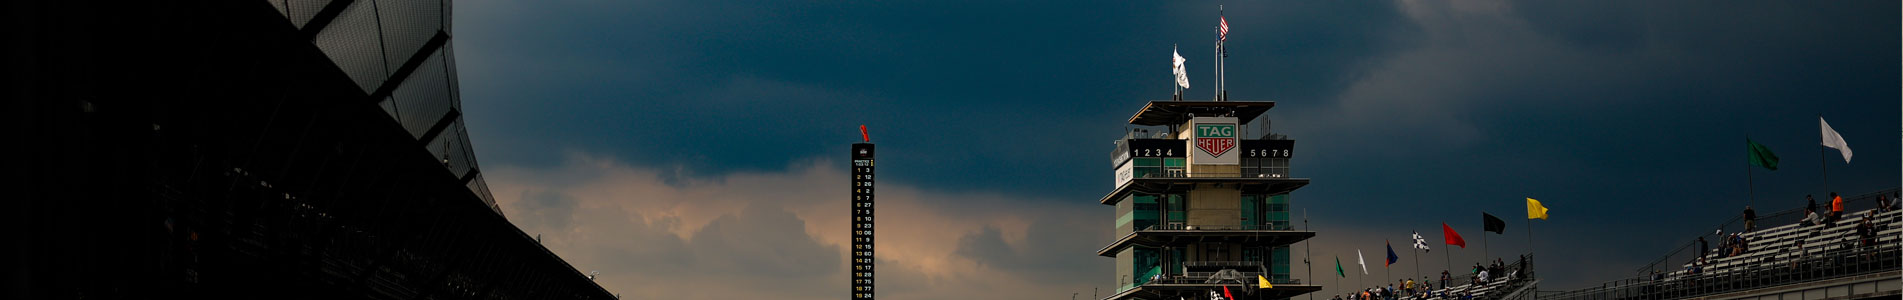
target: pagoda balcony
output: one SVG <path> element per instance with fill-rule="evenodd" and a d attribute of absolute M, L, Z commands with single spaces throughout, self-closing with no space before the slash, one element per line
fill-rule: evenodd
<path fill-rule="evenodd" d="M 1286 224 L 1272 224 L 1262 225 L 1201 225 L 1157 224 L 1127 234 L 1111 244 L 1099 249 L 1098 256 L 1113 257 L 1123 249 L 1135 246 L 1156 247 L 1183 245 L 1204 242 L 1214 242 L 1252 244 L 1275 246 L 1292 244 L 1315 236 L 1315 231 L 1293 230 Z"/>
<path fill-rule="evenodd" d="M 1240 190 L 1245 194 L 1285 194 L 1309 184 L 1310 178 L 1289 178 L 1277 174 L 1186 172 L 1170 172 L 1166 171 L 1135 177 L 1121 184 L 1117 188 L 1100 199 L 1100 203 L 1106 205 L 1114 205 L 1133 193 L 1154 194 L 1185 193 L 1204 184 L 1213 184 L 1219 186 L 1232 186 Z"/>
<path fill-rule="evenodd" d="M 1252 271 L 1245 272 L 1238 269 L 1229 271 L 1201 272 L 1184 272 L 1152 275 L 1141 282 L 1111 295 L 1104 299 L 1175 299 L 1181 297 L 1196 297 L 1206 295 L 1211 291 L 1220 289 L 1224 286 L 1234 288 L 1231 292 L 1241 295 L 1245 293 L 1253 298 L 1276 299 L 1320 291 L 1322 286 L 1305 283 L 1299 279 L 1289 278 L 1278 278 L 1266 272 Z M 1269 280 L 1272 287 L 1265 289 L 1259 283 L 1258 276 Z"/>

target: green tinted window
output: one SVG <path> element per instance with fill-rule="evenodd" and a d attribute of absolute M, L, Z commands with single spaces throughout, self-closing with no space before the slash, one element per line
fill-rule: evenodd
<path fill-rule="evenodd" d="M 1290 270 L 1290 249 L 1286 246 L 1274 247 L 1271 257 L 1272 259 L 1271 264 L 1272 266 L 1270 271 L 1273 280 L 1286 282 L 1289 278 Z"/>
<path fill-rule="evenodd" d="M 1261 225 L 1262 220 L 1259 209 L 1262 199 L 1259 195 L 1243 195 L 1240 200 L 1241 214 L 1241 224 L 1246 226 Z"/>
<path fill-rule="evenodd" d="M 1293 224 L 1291 223 L 1289 207 L 1289 194 L 1280 194 L 1268 197 L 1264 217 L 1264 221 L 1276 225 L 1280 228 L 1289 229 Z"/>
<path fill-rule="evenodd" d="M 1135 158 L 1134 161 L 1136 167 L 1155 167 L 1159 166 L 1160 158 Z"/>
<path fill-rule="evenodd" d="M 1183 167 L 1185 164 L 1185 158 L 1164 158 L 1163 161 L 1165 167 Z"/>
<path fill-rule="evenodd" d="M 1134 284 L 1139 285 L 1146 283 L 1155 274 L 1160 271 L 1159 264 L 1158 249 L 1146 247 L 1134 247 L 1134 256 L 1133 269 L 1131 273 L 1136 274 L 1134 280 Z"/>

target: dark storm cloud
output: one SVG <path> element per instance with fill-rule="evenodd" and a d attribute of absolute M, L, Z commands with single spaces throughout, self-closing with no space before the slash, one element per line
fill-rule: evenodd
<path fill-rule="evenodd" d="M 456 45 L 468 125 L 487 169 L 516 168 L 518 176 L 492 184 L 530 186 L 507 211 L 516 223 L 564 230 L 560 254 L 614 268 L 613 274 L 691 272 L 708 256 L 759 260 L 790 280 L 840 289 L 807 289 L 814 298 L 838 294 L 845 277 L 836 266 L 788 276 L 824 250 L 844 260 L 838 237 L 785 230 L 792 222 L 844 228 L 844 216 L 819 203 L 845 182 L 797 162 L 837 156 L 866 123 L 880 146 L 881 184 L 904 184 L 918 200 L 900 207 L 916 210 L 881 229 L 922 230 L 953 222 L 960 231 L 905 243 L 904 258 L 880 262 L 886 296 L 943 299 L 948 291 L 1012 291 L 1027 298 L 1113 283 L 1112 260 L 1090 255 L 1106 242 L 1111 209 L 1090 202 L 1109 188 L 1108 144 L 1141 101 L 1168 98 L 1167 52 L 1174 44 L 1189 60 L 1192 99 L 1210 94 L 1214 2 L 987 2 L 465 1 L 457 5 Z M 1760 211 L 1796 207 L 1803 194 L 1824 194 L 1820 162 L 1829 164 L 1831 189 L 1856 194 L 1898 185 L 1898 32 L 1897 2 L 1591 2 L 1404 1 L 1398 2 L 1229 2 L 1231 96 L 1275 101 L 1274 130 L 1299 140 L 1293 173 L 1315 181 L 1294 195 L 1294 207 L 1313 216 L 1317 262 L 1358 249 L 1378 254 L 1382 240 L 1404 241 L 1412 230 L 1437 240 L 1438 223 L 1448 222 L 1476 241 L 1478 210 L 1509 218 L 1511 234 L 1489 236 L 1491 247 L 1451 250 L 1455 263 L 1528 252 L 1521 198 L 1540 198 L 1554 209 L 1554 219 L 1535 221 L 1533 251 L 1554 259 L 1544 288 L 1575 288 L 1622 276 L 1723 221 L 1749 201 L 1740 142 L 1747 135 L 1787 158 L 1780 171 L 1751 170 Z M 1853 163 L 1813 159 L 1820 113 L 1861 153 Z M 576 151 L 624 160 L 647 176 L 595 176 L 566 157 Z M 605 282 L 617 291 L 678 291 L 712 284 L 689 277 Z M 580 192 L 578 186 L 521 183 L 537 176 L 627 185 L 614 193 Z M 720 201 L 604 204 L 658 196 Z M 794 246 L 784 257 L 745 250 L 779 243 Z M 997 278 L 1049 280 L 1059 288 L 1028 286 Z M 691 241 L 703 227 L 717 227 L 714 241 Z M 745 193 L 797 189 L 799 197 Z M 696 245 L 731 250 L 699 254 Z M 1424 268 L 1442 264 L 1434 253 Z M 753 225 L 742 214 L 765 217 Z"/>
<path fill-rule="evenodd" d="M 1162 65 L 1172 43 L 1203 64 L 1211 47 L 1207 21 L 1208 9 L 1151 3 L 1099 5 L 1053 2 L 924 2 L 847 5 L 772 1 L 757 3 L 663 2 L 629 3 L 462 3 L 458 20 L 489 19 L 494 23 L 461 22 L 457 42 L 465 81 L 490 83 L 466 85 L 472 128 L 484 156 L 546 165 L 558 162 L 561 148 L 602 149 L 647 164 L 682 166 L 694 174 L 713 175 L 734 170 L 779 168 L 787 161 L 834 154 L 832 146 L 857 138 L 854 127 L 867 123 L 890 160 L 912 165 L 890 170 L 887 178 L 939 182 L 934 188 L 1003 189 L 1071 197 L 1090 196 L 1069 187 L 1102 182 L 1073 175 L 1033 182 L 998 173 L 998 164 L 1045 170 L 1107 170 L 1103 162 L 1073 159 L 1081 155 L 1101 156 L 1136 102 L 1168 97 Z M 1283 8 L 1231 4 L 1232 22 L 1250 29 L 1236 31 L 1238 45 L 1256 45 L 1277 53 L 1239 61 L 1287 62 L 1261 74 L 1302 79 L 1295 86 L 1328 86 L 1348 65 L 1383 50 L 1380 32 L 1396 21 L 1385 5 L 1352 4 Z M 1284 71 L 1292 66 L 1327 72 L 1320 81 Z M 1211 69 L 1198 63 L 1192 70 L 1200 82 Z M 1288 33 L 1293 38 L 1273 39 L 1276 33 Z"/>
<path fill-rule="evenodd" d="M 1035 221 L 1029 228 L 1023 244 L 1013 245 L 1005 241 L 1002 233 L 998 228 L 992 227 L 959 238 L 955 254 L 970 258 L 987 267 L 1017 274 L 1023 274 L 1039 283 L 1091 284 L 1106 281 L 1095 275 L 1114 274 L 1110 259 L 1093 255 L 1107 237 L 1078 233 L 1093 231 L 1079 227 L 1101 224 L 1057 224 L 1047 221 Z"/>
<path fill-rule="evenodd" d="M 1855 122 L 1868 149 L 1890 154 L 1848 164 L 1832 161 L 1832 189 L 1860 193 L 1896 186 L 1897 144 L 1886 142 L 1896 130 L 1896 43 L 1894 26 L 1869 26 L 1894 21 L 1895 16 L 1864 11 L 1869 8 L 1770 4 L 1727 6 L 1637 4 L 1629 7 L 1571 9 L 1565 5 L 1473 2 L 1441 3 L 1409 2 L 1402 10 L 1417 30 L 1397 38 L 1399 49 L 1368 66 L 1370 70 L 1325 106 L 1296 106 L 1286 102 L 1270 115 L 1309 150 L 1296 161 L 1297 172 L 1318 181 L 1297 194 L 1322 222 L 1335 227 L 1388 228 L 1390 239 L 1404 238 L 1409 230 L 1432 230 L 1441 222 L 1477 227 L 1476 209 L 1507 215 L 1519 213 L 1522 197 L 1541 198 L 1573 215 L 1533 224 L 1546 229 L 1540 253 L 1569 258 L 1544 267 L 1570 271 L 1553 273 L 1553 288 L 1574 288 L 1622 276 L 1734 215 L 1747 201 L 1741 142 L 1745 136 L 1778 144 L 1779 151 L 1803 158 L 1818 150 L 1816 116 L 1821 112 L 1834 123 Z M 1818 161 L 1792 158 L 1780 172 L 1754 170 L 1760 208 L 1789 209 L 1803 193 L 1822 193 Z M 1513 251 L 1524 251 L 1525 236 L 1504 236 Z M 1345 241 L 1374 249 L 1380 239 Z M 1619 216 L 1643 222 L 1614 222 L 1606 216 Z M 1366 215 L 1411 212 L 1381 219 Z"/>

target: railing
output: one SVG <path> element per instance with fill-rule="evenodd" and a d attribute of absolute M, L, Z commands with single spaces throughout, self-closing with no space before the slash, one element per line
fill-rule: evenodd
<path fill-rule="evenodd" d="M 1203 284 L 1208 283 L 1211 278 L 1217 272 L 1189 272 L 1186 274 L 1165 274 L 1147 282 L 1143 285 L 1154 284 Z M 1256 284 L 1258 276 L 1268 279 L 1273 284 L 1304 284 L 1301 280 L 1293 278 L 1279 278 L 1270 273 L 1260 272 L 1238 272 L 1239 276 L 1233 280 L 1223 280 L 1218 283 L 1231 283 Z"/>
<path fill-rule="evenodd" d="M 1275 168 L 1262 168 L 1263 172 L 1190 172 L 1185 170 L 1177 169 L 1173 170 L 1169 169 L 1153 172 L 1149 172 L 1140 176 L 1136 176 L 1136 178 L 1289 178 L 1289 167 L 1277 167 Z"/>
<path fill-rule="evenodd" d="M 1155 224 L 1138 231 L 1170 230 L 1183 231 L 1188 231 L 1207 230 L 1211 231 L 1228 230 L 1291 230 L 1291 222 L 1282 222 L 1278 225 L 1275 221 L 1269 224 L 1249 225 L 1197 225 L 1175 224 Z"/>
<path fill-rule="evenodd" d="M 1642 275 L 1651 271 L 1673 271 L 1678 264 L 1692 261 L 1704 253 L 1695 253 L 1696 241 L 1694 236 L 1676 247 L 1667 254 L 1634 271 Z M 1765 214 L 1759 214 L 1755 222 L 1756 229 L 1762 229 L 1797 223 L 1806 215 L 1803 206 Z M 1877 207 L 1880 196 L 1896 194 L 1900 188 L 1891 188 L 1876 192 L 1844 197 L 1846 212 L 1865 210 Z M 1729 233 L 1745 231 L 1742 215 L 1742 206 L 1725 209 L 1736 214 L 1716 227 L 1700 232 L 1698 236 L 1716 237 L 1710 233 L 1719 232 Z M 1830 201 L 1827 194 L 1816 196 L 1819 203 L 1819 212 L 1820 216 L 1829 211 Z M 1780 199 L 1771 200 L 1767 198 L 1766 203 L 1782 203 L 1803 204 L 1801 199 Z M 1708 239 L 1710 245 L 1721 245 L 1722 239 Z"/>
<path fill-rule="evenodd" d="M 1264 265 L 1264 263 L 1257 261 L 1189 261 L 1183 263 L 1184 266 L 1189 267 L 1260 267 Z"/>
<path fill-rule="evenodd" d="M 1898 270 L 1903 260 L 1903 247 L 1893 245 L 1860 248 L 1851 247 L 1790 259 L 1763 261 L 1696 274 L 1668 275 L 1664 274 L 1639 276 L 1607 282 L 1598 287 L 1555 293 L 1540 293 L 1541 299 L 1678 299 L 1827 279 Z"/>

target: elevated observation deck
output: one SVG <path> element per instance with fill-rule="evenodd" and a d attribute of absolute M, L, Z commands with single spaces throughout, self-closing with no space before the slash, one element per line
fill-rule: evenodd
<path fill-rule="evenodd" d="M 1180 193 L 1194 189 L 1200 184 L 1209 184 L 1232 185 L 1246 194 L 1284 194 L 1306 186 L 1311 180 L 1306 178 L 1274 178 L 1263 176 L 1245 176 L 1241 173 L 1190 173 L 1186 172 L 1174 173 L 1165 172 L 1132 179 L 1122 184 L 1099 200 L 1100 204 L 1115 205 L 1131 193 L 1147 193 L 1151 194 Z"/>
<path fill-rule="evenodd" d="M 1185 245 L 1204 242 L 1214 242 L 1276 246 L 1292 244 L 1315 236 L 1315 231 L 1297 230 L 1288 230 L 1288 226 L 1282 224 L 1266 225 L 1196 226 L 1169 224 L 1159 224 L 1140 230 L 1135 230 L 1114 242 L 1102 248 L 1096 253 L 1100 256 L 1113 257 L 1120 251 L 1131 246 L 1159 247 L 1171 245 Z"/>

